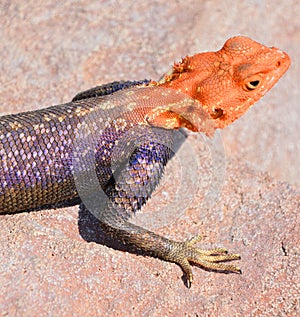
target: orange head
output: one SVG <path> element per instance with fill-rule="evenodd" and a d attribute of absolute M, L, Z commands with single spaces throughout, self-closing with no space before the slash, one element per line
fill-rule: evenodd
<path fill-rule="evenodd" d="M 199 101 L 205 111 L 214 119 L 216 128 L 221 128 L 225 127 L 237 119 L 243 114 L 271 88 L 287 70 L 290 64 L 289 56 L 285 53 L 274 47 L 269 48 L 250 39 L 245 37 L 238 36 L 228 39 L 222 48 L 216 52 L 210 52 L 197 54 L 193 56 L 184 58 L 182 62 L 174 65 L 172 73 L 165 76 L 159 85 L 181 91 Z"/>

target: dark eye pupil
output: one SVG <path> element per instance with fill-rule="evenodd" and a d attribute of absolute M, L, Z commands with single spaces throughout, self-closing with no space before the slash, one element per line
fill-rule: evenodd
<path fill-rule="evenodd" d="M 254 80 L 249 81 L 251 80 L 245 82 L 244 84 L 244 88 L 246 91 L 250 91 L 254 90 L 260 86 L 260 78 L 256 78 L 259 76 L 256 76 L 256 77 L 252 79 Z"/>
<path fill-rule="evenodd" d="M 255 81 L 251 81 L 250 83 L 253 87 L 257 87 L 259 83 L 259 81 L 257 80 Z"/>

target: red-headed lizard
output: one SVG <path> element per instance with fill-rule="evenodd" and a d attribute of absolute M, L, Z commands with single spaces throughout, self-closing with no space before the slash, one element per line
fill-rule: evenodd
<path fill-rule="evenodd" d="M 238 254 L 228 254 L 226 249 L 202 250 L 195 247 L 198 237 L 185 242 L 173 241 L 129 222 L 130 215 L 144 205 L 159 182 L 167 161 L 172 157 L 173 131 L 182 127 L 211 135 L 216 128 L 224 128 L 242 115 L 272 87 L 286 71 L 291 63 L 287 54 L 274 47 L 270 48 L 260 44 L 248 38 L 241 36 L 228 39 L 220 51 L 203 53 L 184 58 L 180 63 L 174 65 L 172 71 L 157 82 L 144 80 L 139 82 L 116 82 L 91 89 L 76 96 L 71 103 L 53 106 L 45 109 L 0 117 L 0 213 L 13 213 L 76 204 L 81 202 L 98 217 L 102 230 L 115 239 L 136 249 L 146 255 L 154 256 L 180 265 L 190 287 L 193 277 L 190 263 L 194 263 L 207 269 L 219 271 L 241 272 L 237 266 L 222 263 L 240 258 Z M 98 186 L 94 187 L 93 177 L 97 178 Z"/>

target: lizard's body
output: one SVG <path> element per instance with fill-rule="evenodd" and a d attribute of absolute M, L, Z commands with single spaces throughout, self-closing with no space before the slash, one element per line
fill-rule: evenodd
<path fill-rule="evenodd" d="M 191 130 L 209 133 L 209 125 L 202 124 L 210 120 L 214 122 L 214 128 L 223 128 L 238 118 L 270 89 L 288 68 L 290 62 L 287 55 L 275 48 L 269 48 L 243 37 L 229 39 L 220 51 L 200 54 L 185 58 L 180 64 L 175 64 L 172 73 L 165 76 L 159 83 L 146 81 L 136 82 L 117 82 L 92 89 L 77 95 L 71 103 L 49 107 L 41 110 L 0 117 L 0 213 L 12 213 L 37 209 L 47 206 L 57 206 L 63 204 L 75 204 L 80 202 L 79 192 L 73 174 L 81 172 L 73 166 L 78 150 L 86 151 L 74 144 L 77 136 L 85 125 L 90 127 L 97 121 L 104 122 L 91 130 L 97 151 L 89 154 L 84 153 L 83 160 L 94 154 L 96 166 L 96 175 L 105 193 L 111 199 L 104 202 L 99 209 L 101 227 L 106 233 L 123 242 L 134 246 L 147 254 L 178 263 L 186 273 L 188 285 L 192 282 L 192 273 L 189 262 L 193 262 L 210 269 L 238 272 L 238 268 L 232 265 L 226 265 L 220 262 L 238 259 L 238 255 L 226 253 L 225 249 L 203 251 L 192 246 L 199 238 L 186 242 L 175 242 L 127 222 L 130 213 L 136 211 L 147 201 L 162 175 L 164 166 L 173 154 L 170 150 L 173 141 L 172 130 L 185 127 Z M 140 127 L 144 129 L 138 137 L 145 138 L 129 157 L 117 152 L 117 162 L 128 159 L 129 163 L 113 175 L 111 167 L 113 151 L 121 138 L 134 127 Z M 186 94 L 195 102 L 187 108 L 179 107 L 177 102 L 183 96 L 173 97 L 179 91 Z M 118 115 L 114 111 L 117 104 L 122 105 L 122 118 L 107 118 Z M 122 89 L 126 91 L 112 93 Z M 139 87 L 130 89 L 131 85 Z M 130 103 L 126 98 L 132 98 Z"/>

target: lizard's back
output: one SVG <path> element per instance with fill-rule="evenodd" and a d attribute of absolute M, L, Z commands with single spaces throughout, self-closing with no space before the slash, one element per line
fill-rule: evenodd
<path fill-rule="evenodd" d="M 0 177 L 1 181 L 0 188 L 0 200 L 1 212 L 13 212 L 38 208 L 44 205 L 48 205 L 65 201 L 70 201 L 76 198 L 77 194 L 72 175 L 72 141 L 74 138 L 74 128 L 80 121 L 81 117 L 72 115 L 78 108 L 77 104 L 71 103 L 58 107 L 56 106 L 41 110 L 13 115 L 4 116 L 0 118 Z M 89 106 L 81 103 L 80 107 L 88 111 Z"/>
<path fill-rule="evenodd" d="M 207 115 L 194 101 L 183 94 L 174 92 L 169 89 L 156 87 L 142 87 L 119 92 L 106 96 L 98 96 L 30 112 L 4 116 L 0 118 L 0 213 L 10 213 L 41 208 L 75 204 L 80 201 L 73 175 L 80 173 L 89 176 L 89 172 L 95 168 L 97 169 L 97 180 L 103 188 L 112 177 L 111 157 L 113 153 L 114 164 L 129 156 L 121 152 L 131 150 L 122 148 L 119 141 L 123 138 L 123 143 L 127 142 L 123 135 L 130 130 L 133 135 L 127 135 L 131 139 L 141 139 L 144 134 L 149 139 L 149 130 L 139 131 L 133 129 L 137 126 L 148 126 L 144 118 L 152 119 L 146 116 L 154 109 L 153 104 L 160 109 L 172 107 L 178 112 L 186 112 L 196 106 L 198 109 L 194 111 L 200 124 L 206 125 L 206 130 L 213 129 L 211 120 Z M 74 166 L 74 159 L 79 160 L 82 167 Z M 90 180 L 79 174 L 80 182 Z M 162 149 L 157 155 L 161 155 L 163 160 L 164 154 Z M 115 91 L 123 86 L 117 85 Z M 120 147 L 114 146 L 117 141 Z M 133 86 L 141 82 L 133 82 Z M 74 98 L 80 99 L 81 94 Z M 87 151 L 88 155 L 82 156 Z"/>

